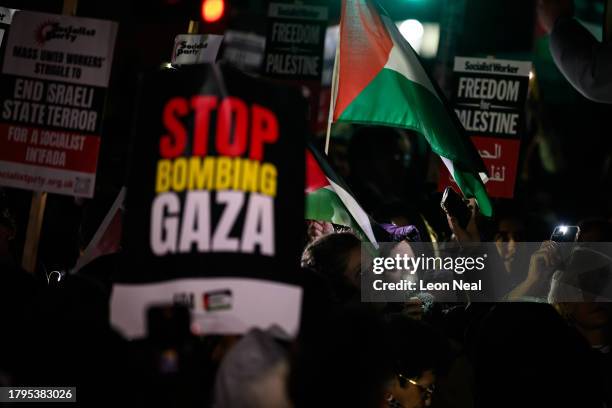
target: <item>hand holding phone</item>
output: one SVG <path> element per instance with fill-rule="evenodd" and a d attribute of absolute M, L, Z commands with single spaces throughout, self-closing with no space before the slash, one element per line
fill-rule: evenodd
<path fill-rule="evenodd" d="M 580 231 L 580 228 L 577 226 L 572 226 L 560 225 L 556 226 L 551 235 L 550 240 L 556 242 L 575 242 Z"/>
<path fill-rule="evenodd" d="M 451 217 L 456 218 L 460 227 L 465 230 L 472 216 L 472 212 L 460 195 L 455 192 L 451 187 L 447 187 L 444 191 L 440 204 L 442 209 Z"/>

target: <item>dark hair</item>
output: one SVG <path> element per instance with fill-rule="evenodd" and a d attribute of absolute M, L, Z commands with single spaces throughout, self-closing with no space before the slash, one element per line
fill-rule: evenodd
<path fill-rule="evenodd" d="M 587 234 L 591 234 L 595 237 L 597 242 L 612 242 L 612 224 L 606 220 L 601 218 L 591 218 L 579 221 L 580 235 Z"/>
<path fill-rule="evenodd" d="M 353 284 L 351 284 L 345 274 L 349 257 L 350 251 L 360 247 L 361 242 L 354 234 L 345 232 L 346 233 L 334 233 L 326 235 L 317 239 L 307 246 L 303 253 L 301 262 L 303 268 L 308 268 L 322 275 L 328 280 L 336 298 L 339 301 L 346 301 L 354 297 L 357 291 Z"/>
<path fill-rule="evenodd" d="M 363 126 L 357 128 L 353 134 L 349 148 L 349 159 L 352 169 L 362 170 L 367 173 L 367 167 L 359 167 L 366 162 L 377 157 L 383 152 L 394 152 L 397 148 L 397 144 L 401 134 L 397 129 L 389 127 L 375 127 Z"/>
<path fill-rule="evenodd" d="M 291 399 L 296 408 L 309 407 L 376 407 L 384 398 L 384 390 L 392 371 L 390 349 L 389 345 L 391 338 L 386 335 L 386 327 L 380 314 L 366 304 L 351 304 L 330 311 L 319 322 L 318 332 L 306 342 L 301 343 L 292 360 L 288 386 Z"/>
<path fill-rule="evenodd" d="M 589 346 L 576 331 L 567 325 L 551 305 L 533 302 L 496 304 L 481 321 L 477 330 L 474 347 L 474 379 L 476 402 L 477 407 L 497 407 L 501 408 L 522 406 L 537 407 L 602 407 L 597 365 Z M 536 392 L 527 392 L 532 384 L 537 386 Z M 522 391 L 517 393 L 517 386 Z"/>
<path fill-rule="evenodd" d="M 400 374 L 404 377 L 411 378 L 418 377 L 428 370 L 438 374 L 443 373 L 447 370 L 451 360 L 451 350 L 447 339 L 440 333 L 426 323 L 412 319 L 400 314 L 387 315 L 388 332 L 392 342 L 392 349 L 391 353 L 393 357 L 395 374 Z"/>
<path fill-rule="evenodd" d="M 331 280 L 343 279 L 345 270 L 347 265 L 347 258 L 351 250 L 360 246 L 361 242 L 354 234 L 347 232 L 341 233 L 334 233 L 326 235 L 315 240 L 306 247 L 303 253 L 301 263 L 303 267 L 312 269 L 326 276 Z"/>

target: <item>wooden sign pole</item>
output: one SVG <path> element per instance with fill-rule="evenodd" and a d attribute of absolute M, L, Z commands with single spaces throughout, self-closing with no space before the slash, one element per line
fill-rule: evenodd
<path fill-rule="evenodd" d="M 47 192 L 34 192 L 32 196 L 30 211 L 22 259 L 22 268 L 28 272 L 34 273 L 36 269 L 36 265 L 39 242 L 45 208 L 46 206 Z M 62 13 L 65 15 L 75 15 L 78 3 L 78 0 L 64 0 Z"/>
<path fill-rule="evenodd" d="M 189 22 L 187 34 L 198 34 L 199 32 L 199 22 L 195 20 L 190 20 Z"/>
<path fill-rule="evenodd" d="M 36 266 L 37 254 L 40 235 L 47 196 L 47 192 L 37 192 L 33 192 L 31 203 L 28 225 L 27 228 L 22 260 L 22 268 L 28 272 L 33 273 L 35 272 Z"/>

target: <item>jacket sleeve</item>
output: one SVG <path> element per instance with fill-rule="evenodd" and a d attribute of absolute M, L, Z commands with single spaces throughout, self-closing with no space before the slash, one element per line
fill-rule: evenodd
<path fill-rule="evenodd" d="M 582 95 L 594 101 L 606 103 L 612 103 L 612 42 L 601 43 L 596 40 L 591 33 L 576 20 L 562 18 L 556 22 L 550 38 L 550 47 L 552 55 L 557 66 L 566 78 Z"/>

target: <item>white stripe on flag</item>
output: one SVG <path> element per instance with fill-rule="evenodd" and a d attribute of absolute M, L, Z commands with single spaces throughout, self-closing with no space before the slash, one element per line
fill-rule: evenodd
<path fill-rule="evenodd" d="M 369 217 L 352 196 L 338 184 L 334 183 L 331 179 L 327 178 L 331 185 L 334 191 L 345 205 L 347 209 L 370 241 L 377 249 L 378 246 L 370 221 Z"/>
<path fill-rule="evenodd" d="M 411 81 L 419 84 L 429 90 L 439 101 L 440 99 L 435 89 L 431 83 L 415 52 L 411 48 L 403 38 L 396 25 L 385 15 L 380 16 L 389 33 L 393 42 L 393 47 L 390 52 L 388 60 L 384 68 L 396 71 Z"/>
<path fill-rule="evenodd" d="M 449 159 L 442 156 L 438 156 L 440 157 L 447 168 L 450 174 L 453 178 L 453 180 L 455 180 L 454 173 L 454 167 L 453 162 Z M 483 183 L 487 183 L 489 180 L 485 172 L 480 172 L 478 173 Z"/>

